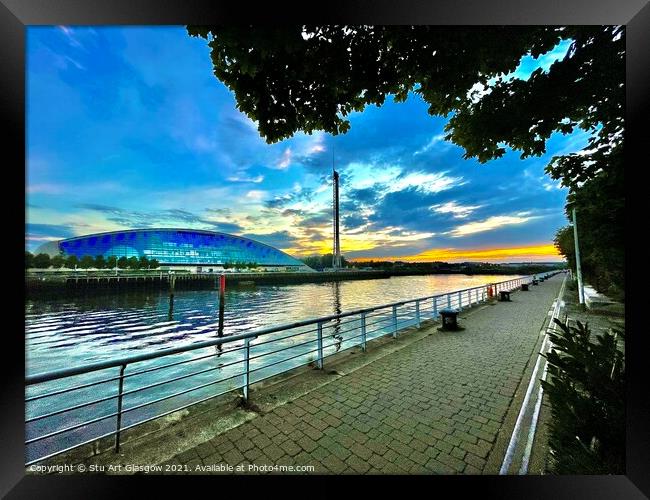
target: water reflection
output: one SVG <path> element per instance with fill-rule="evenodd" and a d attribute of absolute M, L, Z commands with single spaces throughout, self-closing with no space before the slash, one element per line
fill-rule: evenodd
<path fill-rule="evenodd" d="M 333 297 L 333 303 L 334 313 L 338 315 L 342 313 L 341 304 L 341 291 L 340 282 L 331 283 L 332 287 Z M 334 319 L 334 324 L 332 337 L 335 341 L 335 350 L 337 353 L 340 349 L 343 338 L 340 332 L 341 319 L 339 318 Z"/>
<path fill-rule="evenodd" d="M 167 291 L 142 290 L 113 295 L 26 301 L 25 317 L 27 373 L 36 373 L 123 356 L 211 339 L 218 335 L 226 336 L 304 319 L 341 313 L 349 310 L 445 292 L 514 277 L 492 276 L 433 275 L 383 279 L 277 286 L 227 287 L 222 312 L 218 289 L 193 291 L 176 290 L 172 301 Z M 327 338 L 340 348 L 345 332 L 352 326 L 345 317 L 328 324 Z M 223 319 L 221 330 L 219 317 L 222 313 Z"/>

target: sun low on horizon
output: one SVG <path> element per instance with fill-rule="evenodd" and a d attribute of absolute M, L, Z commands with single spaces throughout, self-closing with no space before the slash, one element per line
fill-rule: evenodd
<path fill-rule="evenodd" d="M 514 150 L 486 164 L 462 158 L 465 150 L 444 139 L 448 118 L 428 115 L 426 103 L 414 92 L 401 104 L 389 99 L 381 107 L 373 106 L 349 115 L 351 130 L 335 137 L 321 132 L 299 135 L 270 145 L 259 136 L 255 123 L 237 109 L 234 95 L 213 74 L 206 40 L 189 37 L 184 27 L 41 27 L 27 27 L 27 110 L 26 249 L 31 251 L 50 241 L 106 231 L 166 227 L 210 230 L 238 235 L 265 243 L 298 257 L 332 253 L 332 168 L 340 173 L 341 250 L 347 261 L 394 260 L 409 262 L 558 262 L 563 260 L 552 243 L 556 231 L 567 224 L 564 208 L 567 190 L 543 172 L 551 157 L 582 149 L 590 137 L 583 131 L 550 136 L 545 155 L 523 159 Z M 565 41 L 540 58 L 524 57 L 512 77 L 525 79 L 537 68 L 545 69 L 567 52 Z"/>

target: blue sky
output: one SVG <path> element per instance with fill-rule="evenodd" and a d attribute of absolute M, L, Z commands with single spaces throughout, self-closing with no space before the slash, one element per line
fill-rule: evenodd
<path fill-rule="evenodd" d="M 258 136 L 255 123 L 237 110 L 233 94 L 213 76 L 207 41 L 189 37 L 183 27 L 29 27 L 27 31 L 27 151 L 26 248 L 32 250 L 45 241 L 95 232 L 140 227 L 182 227 L 208 229 L 249 236 L 299 256 L 331 251 L 331 154 L 341 175 L 342 249 L 348 258 L 392 257 L 437 260 L 556 260 L 547 254 L 555 231 L 566 223 L 563 211 L 567 191 L 544 174 L 544 167 L 554 154 L 582 149 L 589 137 L 583 132 L 551 136 L 545 156 L 522 160 L 517 152 L 509 151 L 503 158 L 484 164 L 462 158 L 463 150 L 442 138 L 446 118 L 428 116 L 426 104 L 414 93 L 403 103 L 388 101 L 380 108 L 372 106 L 350 116 L 351 128 L 347 134 L 334 137 L 324 133 L 302 134 L 270 146 Z M 512 77 L 525 78 L 540 65 L 545 68 L 567 51 L 567 42 L 537 60 L 526 57 Z M 510 249 L 501 254 L 488 253 L 495 249 Z"/>

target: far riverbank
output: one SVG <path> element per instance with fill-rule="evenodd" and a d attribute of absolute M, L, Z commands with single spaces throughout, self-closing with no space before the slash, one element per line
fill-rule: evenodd
<path fill-rule="evenodd" d="M 144 288 L 162 290 L 169 290 L 173 282 L 174 289 L 192 290 L 213 289 L 217 287 L 220 273 L 184 273 L 164 271 L 121 271 L 117 273 L 108 270 L 84 271 L 67 272 L 37 271 L 28 271 L 25 276 L 25 290 L 29 298 L 45 297 L 58 294 L 73 295 L 91 292 L 101 292 L 118 293 L 122 291 Z M 411 269 L 351 270 L 312 272 L 239 272 L 225 273 L 227 286 L 274 285 L 333 282 L 352 280 L 383 279 L 397 276 L 458 275 L 475 276 L 485 274 L 483 270 L 470 269 L 436 270 L 438 271 Z M 510 268 L 504 267 L 489 271 L 494 275 L 514 275 L 539 273 L 551 269 L 547 267 L 531 266 L 522 273 L 522 268 Z"/>

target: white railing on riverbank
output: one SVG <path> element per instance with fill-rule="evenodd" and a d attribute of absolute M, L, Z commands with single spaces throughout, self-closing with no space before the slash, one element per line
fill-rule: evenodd
<path fill-rule="evenodd" d="M 443 309 L 461 310 L 487 300 L 501 291 L 512 291 L 536 278 L 544 279 L 560 271 L 553 271 L 491 284 L 290 323 L 244 333 L 78 367 L 73 367 L 26 377 L 26 466 L 101 439 L 115 436 L 115 449 L 119 452 L 121 432 L 233 391 L 242 391 L 244 399 L 248 400 L 250 385 L 303 365 L 312 363 L 322 370 L 326 358 L 346 349 L 358 347 L 365 351 L 368 341 L 387 335 L 397 336 L 401 330 L 414 326 L 419 327 L 422 321 L 437 319 Z"/>

